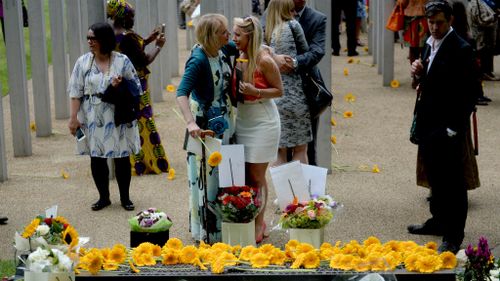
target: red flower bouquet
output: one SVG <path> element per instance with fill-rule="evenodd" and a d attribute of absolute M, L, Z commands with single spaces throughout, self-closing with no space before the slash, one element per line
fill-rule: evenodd
<path fill-rule="evenodd" d="M 226 188 L 221 188 L 217 197 L 218 201 L 218 204 L 217 208 L 224 222 L 239 223 L 247 223 L 253 220 L 258 214 L 262 204 L 259 189 L 247 186 L 234 186 Z"/>

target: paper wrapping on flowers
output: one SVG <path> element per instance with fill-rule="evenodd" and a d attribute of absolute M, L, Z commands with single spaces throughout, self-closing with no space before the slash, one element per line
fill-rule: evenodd
<path fill-rule="evenodd" d="M 128 221 L 132 231 L 137 232 L 145 232 L 154 233 L 166 231 L 172 226 L 172 222 L 165 213 L 158 210 L 154 208 L 149 208 L 149 209 L 142 211 L 135 216 L 129 219 Z"/>

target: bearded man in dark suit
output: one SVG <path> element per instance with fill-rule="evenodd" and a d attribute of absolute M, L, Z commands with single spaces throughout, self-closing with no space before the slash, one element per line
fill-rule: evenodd
<path fill-rule="evenodd" d="M 439 248 L 440 252 L 446 251 L 457 252 L 463 240 L 468 208 L 467 193 L 464 171 L 465 161 L 465 149 L 466 135 L 470 121 L 470 115 L 474 108 L 473 73 L 473 49 L 468 43 L 458 36 L 451 26 L 452 10 L 449 4 L 442 0 L 432 0 L 425 5 L 425 13 L 431 34 L 422 53 L 422 58 L 413 62 L 411 69 L 411 73 L 418 90 L 419 94 L 415 107 L 414 123 L 412 127 L 411 142 L 418 144 L 419 154 L 422 158 L 426 177 L 432 190 L 432 196 L 430 200 L 430 211 L 433 216 L 422 225 L 408 225 L 408 231 L 413 234 L 443 236 L 442 243 Z"/>

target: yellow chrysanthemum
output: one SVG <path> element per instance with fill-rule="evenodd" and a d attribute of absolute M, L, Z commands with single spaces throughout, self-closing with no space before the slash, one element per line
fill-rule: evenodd
<path fill-rule="evenodd" d="M 63 179 L 67 179 L 69 178 L 69 174 L 66 170 L 62 169 L 61 170 L 61 176 Z"/>
<path fill-rule="evenodd" d="M 222 252 L 227 252 L 231 251 L 231 245 L 224 243 L 219 242 L 212 245 L 211 249 L 214 250 Z"/>
<path fill-rule="evenodd" d="M 393 88 L 398 88 L 400 86 L 400 82 L 397 80 L 395 79 L 391 81 L 390 86 Z"/>
<path fill-rule="evenodd" d="M 166 88 L 167 92 L 171 92 L 171 93 L 175 91 L 175 86 L 171 84 L 167 85 Z"/>
<path fill-rule="evenodd" d="M 35 122 L 31 122 L 30 124 L 30 128 L 32 132 L 35 132 L 36 130 L 36 126 Z"/>
<path fill-rule="evenodd" d="M 170 180 L 174 180 L 176 175 L 176 172 L 174 168 L 170 168 L 168 172 L 168 174 L 167 179 Z"/>
<path fill-rule="evenodd" d="M 354 256 L 352 255 L 343 255 L 341 259 L 340 260 L 340 269 L 345 270 L 352 270 L 353 268 L 353 264 Z"/>
<path fill-rule="evenodd" d="M 266 254 L 267 255 L 271 255 L 273 251 L 276 248 L 271 244 L 264 244 L 262 245 L 258 248 L 260 253 Z"/>
<path fill-rule="evenodd" d="M 161 255 L 161 247 L 158 245 L 154 245 L 151 247 L 152 251 L 152 255 L 158 257 Z"/>
<path fill-rule="evenodd" d="M 193 27 L 194 25 L 193 26 L 193 21 L 191 21 L 193 20 L 189 21 L 186 23 L 187 27 Z"/>
<path fill-rule="evenodd" d="M 307 253 L 311 251 L 315 251 L 315 247 L 308 243 L 300 243 L 296 248 L 297 254 Z"/>
<path fill-rule="evenodd" d="M 197 249 L 196 247 L 191 245 L 192 246 L 187 246 L 182 249 L 180 253 L 180 259 L 181 263 L 186 264 L 192 264 L 198 256 L 197 253 Z"/>
<path fill-rule="evenodd" d="M 224 272 L 224 264 L 225 266 L 224 260 L 222 257 L 218 257 L 220 258 L 215 259 L 215 261 L 211 263 L 211 272 L 215 274 L 220 274 Z"/>
<path fill-rule="evenodd" d="M 210 244 L 205 243 L 203 240 L 201 240 L 199 245 L 198 248 L 201 249 L 209 249 L 211 248 Z"/>
<path fill-rule="evenodd" d="M 356 271 L 363 272 L 371 270 L 371 267 L 369 262 L 365 259 L 360 258 L 353 261 L 353 269 Z"/>
<path fill-rule="evenodd" d="M 222 156 L 220 152 L 216 151 L 212 152 L 209 157 L 207 162 L 211 167 L 215 167 L 219 165 L 222 160 Z"/>
<path fill-rule="evenodd" d="M 154 245 L 154 244 L 147 242 L 143 242 L 145 243 L 141 243 L 138 247 L 134 249 L 132 255 L 139 255 L 152 254 L 152 249 Z"/>
<path fill-rule="evenodd" d="M 336 120 L 332 117 L 330 121 L 330 122 L 332 126 L 336 126 Z"/>
<path fill-rule="evenodd" d="M 241 245 L 235 245 L 231 247 L 231 253 L 233 253 L 235 255 L 239 255 L 240 252 L 242 248 Z"/>
<path fill-rule="evenodd" d="M 112 260 L 106 259 L 105 259 L 102 266 L 103 266 L 103 269 L 107 271 L 114 271 L 118 269 L 119 268 L 119 264 Z"/>
<path fill-rule="evenodd" d="M 181 250 L 183 247 L 183 243 L 180 239 L 176 238 L 171 238 L 166 242 L 165 246 L 168 248 L 176 250 Z"/>
<path fill-rule="evenodd" d="M 439 255 L 439 256 L 442 262 L 442 268 L 445 269 L 451 269 L 455 268 L 457 264 L 457 260 L 455 255 L 453 253 L 449 252 L 444 252 Z"/>
<path fill-rule="evenodd" d="M 366 247 L 373 244 L 381 244 L 381 241 L 377 238 L 373 236 L 368 237 L 364 242 L 363 240 L 363 245 Z"/>
<path fill-rule="evenodd" d="M 349 71 L 348 68 L 344 68 L 343 71 L 344 76 L 348 76 L 349 75 Z"/>
<path fill-rule="evenodd" d="M 371 171 L 373 172 L 371 173 L 380 173 L 380 170 L 377 164 L 374 164 Z"/>
<path fill-rule="evenodd" d="M 143 264 L 146 266 L 152 266 L 156 265 L 156 260 L 154 256 L 150 254 L 145 254 L 141 256 Z"/>
<path fill-rule="evenodd" d="M 353 112 L 351 111 L 346 111 L 343 113 L 343 117 L 345 118 L 349 118 L 353 117 Z"/>
<path fill-rule="evenodd" d="M 430 250 L 434 250 L 436 251 L 438 247 L 437 243 L 433 241 L 431 241 L 425 244 L 425 248 L 432 249 Z"/>
<path fill-rule="evenodd" d="M 243 249 L 242 247 L 239 257 L 239 259 L 243 261 L 250 261 L 250 259 L 255 252 L 258 252 L 258 249 L 251 245 L 247 246 L 246 245 Z"/>
<path fill-rule="evenodd" d="M 431 273 L 438 270 L 442 268 L 442 263 L 441 259 L 437 256 L 433 255 L 427 255 L 425 256 L 420 256 L 416 262 L 415 264 L 418 271 L 424 273 Z"/>
<path fill-rule="evenodd" d="M 345 101 L 351 103 L 356 101 L 356 97 L 351 93 L 349 93 L 345 95 L 344 98 Z"/>
<path fill-rule="evenodd" d="M 365 46 L 364 49 L 365 52 L 368 52 L 369 50 L 368 46 Z"/>
<path fill-rule="evenodd" d="M 127 256 L 126 250 L 119 246 L 114 246 L 111 250 L 108 257 L 109 259 L 110 260 L 120 264 L 124 262 Z"/>
<path fill-rule="evenodd" d="M 86 270 L 87 270 L 92 274 L 96 275 L 101 268 L 103 264 L 104 259 L 101 253 L 98 249 L 91 249 L 88 254 L 81 259 L 81 262 L 86 265 L 85 266 Z"/>
<path fill-rule="evenodd" d="M 268 266 L 270 262 L 270 260 L 268 256 L 262 253 L 257 253 L 250 258 L 251 266 L 254 268 L 264 268 Z"/>
<path fill-rule="evenodd" d="M 318 254 L 313 251 L 311 251 L 306 253 L 305 254 L 304 259 L 302 265 L 303 263 L 304 268 L 309 269 L 318 268 L 320 264 L 320 259 L 318 255 Z"/>
<path fill-rule="evenodd" d="M 289 247 L 294 249 L 301 243 L 297 240 L 294 239 L 290 240 L 285 244 L 285 248 Z"/>
<path fill-rule="evenodd" d="M 162 256 L 162 264 L 169 265 L 174 265 L 179 263 L 179 255 L 178 250 L 170 249 L 166 249 L 168 250 L 163 251 Z"/>
<path fill-rule="evenodd" d="M 270 263 L 276 265 L 284 265 L 284 264 L 286 260 L 286 256 L 284 252 L 279 249 L 275 248 L 272 252 L 271 256 L 270 257 Z"/>
<path fill-rule="evenodd" d="M 32 236 L 35 232 L 40 223 L 40 219 L 38 218 L 34 218 L 36 219 L 32 220 L 30 224 L 26 226 L 22 235 L 23 238 L 28 238 Z"/>
<path fill-rule="evenodd" d="M 335 254 L 335 250 L 334 252 L 333 248 L 325 248 L 320 250 L 320 259 L 323 260 L 330 260 Z"/>
<path fill-rule="evenodd" d="M 336 144 L 337 141 L 336 136 L 332 135 L 331 138 L 331 142 L 332 144 Z"/>
<path fill-rule="evenodd" d="M 340 263 L 342 255 L 343 254 L 337 254 L 332 257 L 330 261 L 330 268 L 335 269 L 340 269 Z"/>
<path fill-rule="evenodd" d="M 299 254 L 296 259 L 295 259 L 290 267 L 292 269 L 296 269 L 300 268 L 303 264 L 305 257 L 306 254 L 304 253 L 300 254 Z"/>

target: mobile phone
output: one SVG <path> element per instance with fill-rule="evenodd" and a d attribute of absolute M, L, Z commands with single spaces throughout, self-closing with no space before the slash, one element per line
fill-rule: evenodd
<path fill-rule="evenodd" d="M 86 135 L 85 135 L 83 130 L 79 127 L 78 127 L 76 131 L 75 136 L 78 142 L 79 141 L 83 141 L 81 140 L 85 139 Z"/>
<path fill-rule="evenodd" d="M 164 22 L 162 25 L 161 23 L 161 33 L 165 33 L 165 26 L 166 26 Z"/>

